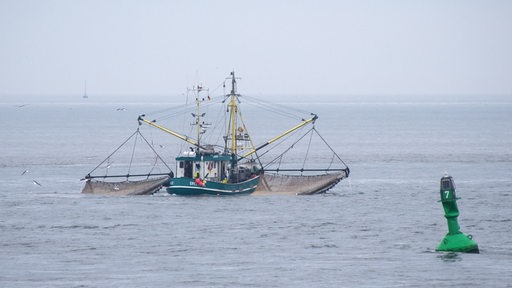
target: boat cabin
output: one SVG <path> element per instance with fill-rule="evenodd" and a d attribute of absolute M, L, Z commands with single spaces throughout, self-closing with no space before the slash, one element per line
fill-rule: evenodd
<path fill-rule="evenodd" d="M 176 158 L 176 178 L 184 177 L 189 178 L 196 178 L 198 177 L 205 180 L 210 181 L 220 182 L 228 180 L 228 174 L 227 172 L 230 165 L 231 157 L 228 155 L 222 155 L 218 153 L 198 153 L 191 151 L 185 151 L 182 155 Z"/>
<path fill-rule="evenodd" d="M 199 177 L 202 180 L 218 182 L 236 183 L 248 180 L 256 175 L 258 170 L 253 164 L 248 167 L 245 165 L 238 165 L 233 168 L 231 164 L 232 159 L 230 155 L 226 154 L 221 154 L 217 152 L 207 153 L 197 153 L 194 151 L 185 151 L 182 155 L 176 158 L 176 178 L 182 178 L 182 177 L 195 179 Z"/>

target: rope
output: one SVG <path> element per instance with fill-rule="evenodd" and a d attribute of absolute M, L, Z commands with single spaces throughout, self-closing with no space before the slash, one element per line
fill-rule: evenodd
<path fill-rule="evenodd" d="M 96 178 L 101 177 L 105 178 L 111 176 L 107 176 L 108 170 L 105 175 L 106 176 L 91 176 L 92 173 L 98 169 L 101 165 L 110 160 L 113 155 L 117 152 L 125 145 L 126 145 L 129 140 L 136 136 L 132 150 L 132 152 L 128 170 L 128 173 L 125 175 L 127 178 L 135 175 L 130 175 L 130 173 L 133 162 L 137 140 L 139 135 L 150 148 L 156 156 L 155 161 L 149 173 L 143 175 L 147 175 L 148 179 L 152 175 L 163 175 L 161 174 L 150 174 L 156 166 L 158 159 L 162 162 L 169 171 L 173 171 L 172 170 L 157 152 L 147 139 L 143 136 L 139 129 L 138 129 L 130 136 L 105 159 L 90 172 L 87 174 L 86 178 Z M 110 161 L 109 163 L 110 166 Z"/>
<path fill-rule="evenodd" d="M 305 134 L 300 137 L 289 147 L 282 153 L 268 163 L 268 164 L 264 166 L 267 167 L 273 163 L 279 158 L 282 158 L 284 154 L 285 154 L 293 148 L 294 148 L 295 144 L 296 144 L 304 138 L 313 128 L 310 128 Z"/>
<path fill-rule="evenodd" d="M 243 119 L 241 110 L 239 107 L 237 113 L 238 111 L 239 118 L 242 123 L 243 128 L 246 134 L 247 133 L 249 136 L 249 142 L 251 147 L 250 148 L 254 150 L 255 150 L 255 145 L 254 147 L 253 141 Z M 255 153 L 256 159 L 257 159 L 260 166 L 261 167 L 263 167 L 263 165 L 260 159 L 260 158 L 256 152 Z"/>
<path fill-rule="evenodd" d="M 332 166 L 336 157 L 347 169 L 348 167 L 344 161 L 340 157 L 326 141 L 319 133 L 317 129 L 314 126 L 305 133 L 300 137 L 290 146 L 283 152 L 269 162 L 263 167 L 264 169 L 277 162 L 278 166 L 277 171 L 281 170 L 279 168 L 283 159 L 283 156 L 287 153 L 299 142 L 307 135 L 310 135 L 308 146 L 302 167 L 300 170 L 302 176 L 302 171 L 307 171 L 310 169 L 305 169 L 307 158 L 309 154 L 313 136 L 313 130 L 323 142 L 331 151 L 333 154 L 330 162 L 328 166 L 324 171 L 337 171 L 337 169 L 331 169 Z M 261 155 L 265 155 L 268 151 Z"/>
<path fill-rule="evenodd" d="M 153 147 L 154 146 L 150 145 L 148 140 L 139 132 L 139 134 L 141 137 L 151 149 L 155 154 L 158 159 L 160 159 L 165 166 L 170 170 L 171 170 L 171 169 L 160 156 Z"/>
<path fill-rule="evenodd" d="M 313 126 L 313 130 L 314 129 L 316 133 L 320 138 L 326 145 L 334 154 L 341 162 L 342 163 L 348 168 L 348 166 L 346 164 L 341 158 L 334 150 L 319 133 Z"/>
<path fill-rule="evenodd" d="M 137 135 L 135 139 L 133 147 L 130 161 L 128 170 L 128 174 L 129 176 L 130 172 L 134 156 L 135 152 L 135 150 L 137 142 L 137 136 L 140 135 L 139 130 L 138 128 L 137 131 Z M 128 179 L 128 176 L 127 177 Z"/>
<path fill-rule="evenodd" d="M 331 159 L 331 160 L 327 168 L 329 170 L 333 163 L 334 163 L 335 153 L 333 153 Z"/>
<path fill-rule="evenodd" d="M 310 138 L 309 140 L 307 149 L 306 154 L 304 158 L 302 169 L 304 169 L 306 162 L 309 152 L 312 140 L 312 136 L 313 136 L 312 130 L 314 129 L 314 125 L 313 128 L 308 131 L 309 132 L 306 132 L 310 134 Z M 302 173 L 301 174 L 302 176 Z"/>
<path fill-rule="evenodd" d="M 295 108 L 290 108 L 288 104 L 288 106 L 276 103 L 268 102 L 258 98 L 252 97 L 244 94 L 244 98 L 254 105 L 259 107 L 263 110 L 269 111 L 281 116 L 286 117 L 293 119 L 300 119 L 303 117 L 300 115 L 306 115 L 311 113 L 304 110 L 299 109 Z"/>
<path fill-rule="evenodd" d="M 110 158 L 108 158 L 107 165 L 105 171 L 105 177 L 108 175 L 108 171 L 110 167 L 111 163 L 110 162 Z"/>
<path fill-rule="evenodd" d="M 135 135 L 138 133 L 138 128 L 137 131 L 136 131 L 130 136 L 106 158 L 91 171 L 87 174 L 90 175 L 92 173 L 104 163 L 108 160 L 109 160 L 112 155 L 113 155 L 122 147 Z"/>

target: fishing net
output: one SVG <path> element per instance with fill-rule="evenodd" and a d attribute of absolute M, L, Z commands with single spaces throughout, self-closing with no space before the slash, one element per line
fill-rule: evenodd
<path fill-rule="evenodd" d="M 133 181 L 109 182 L 93 180 L 87 180 L 82 192 L 83 193 L 95 194 L 110 195 L 122 196 L 123 195 L 145 195 L 152 194 L 156 192 L 169 180 L 169 176 L 156 178 Z"/>
<path fill-rule="evenodd" d="M 169 167 L 158 154 L 152 144 L 137 130 L 129 137 L 104 160 L 81 180 L 86 180 L 82 193 L 113 195 L 141 195 L 152 194 L 159 190 L 169 179 L 173 177 L 173 173 Z M 124 181 L 115 181 L 124 178 Z M 140 147 L 140 143 L 146 144 Z"/>
<path fill-rule="evenodd" d="M 307 195 L 324 193 L 343 179 L 348 177 L 350 171 L 348 167 L 339 156 L 329 145 L 313 126 L 313 127 L 304 133 L 298 133 L 292 137 L 288 138 L 277 144 L 282 146 L 286 149 L 274 149 L 280 147 L 272 147 L 267 151 L 265 151 L 257 156 L 264 156 L 259 159 L 272 157 L 274 159 L 264 161 L 263 169 L 265 172 L 255 193 L 256 194 L 274 194 Z M 326 147 L 329 149 L 323 149 L 319 147 Z"/>
<path fill-rule="evenodd" d="M 334 186 L 340 181 L 348 176 L 348 171 L 342 171 L 337 173 L 316 175 L 307 176 L 303 175 L 295 175 L 267 174 L 262 175 L 260 182 L 257 189 L 253 194 L 257 195 L 274 194 L 279 194 L 306 195 L 323 193 Z"/>

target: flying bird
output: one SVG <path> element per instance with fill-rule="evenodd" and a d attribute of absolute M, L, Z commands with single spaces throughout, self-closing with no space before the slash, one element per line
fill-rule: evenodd
<path fill-rule="evenodd" d="M 37 181 L 34 179 L 33 178 L 33 182 L 35 185 L 42 186 L 42 184 L 41 184 Z"/>
<path fill-rule="evenodd" d="M 25 170 L 20 174 L 22 175 L 27 174 L 25 173 L 29 172 L 28 168 L 27 170 Z"/>

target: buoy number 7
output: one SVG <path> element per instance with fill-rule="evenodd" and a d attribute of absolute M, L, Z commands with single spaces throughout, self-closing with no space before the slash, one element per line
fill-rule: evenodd
<path fill-rule="evenodd" d="M 444 191 L 445 195 L 445 198 L 448 199 L 450 194 L 450 191 Z"/>

